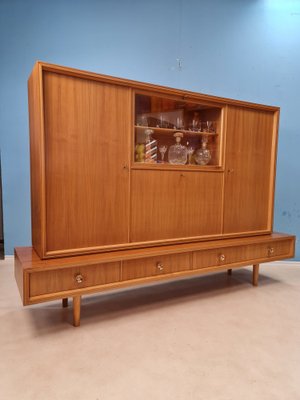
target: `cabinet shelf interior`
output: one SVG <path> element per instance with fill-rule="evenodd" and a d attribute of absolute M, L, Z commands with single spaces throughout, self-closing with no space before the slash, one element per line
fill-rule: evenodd
<path fill-rule="evenodd" d="M 221 142 L 220 138 L 222 131 L 222 107 L 211 106 L 206 104 L 165 97 L 147 94 L 135 93 L 135 111 L 134 134 L 135 151 L 134 162 L 143 162 L 142 157 L 136 152 L 140 150 L 139 146 L 146 142 L 147 133 L 151 132 L 152 138 L 157 142 L 157 154 L 154 155 L 154 162 L 158 163 L 162 160 L 159 148 L 164 145 L 167 149 L 164 160 L 168 165 L 168 152 L 171 146 L 175 144 L 175 139 L 174 134 L 178 131 L 182 133 L 181 145 L 193 147 L 194 153 L 191 157 L 191 164 L 196 165 L 195 156 L 196 151 L 202 148 L 204 140 L 207 142 L 207 147 L 211 153 L 210 166 L 220 166 Z M 186 166 L 190 164 L 187 161 Z"/>

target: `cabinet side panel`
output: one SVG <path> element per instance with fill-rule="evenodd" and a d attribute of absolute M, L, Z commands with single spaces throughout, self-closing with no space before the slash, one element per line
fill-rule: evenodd
<path fill-rule="evenodd" d="M 276 176 L 277 154 L 278 138 L 279 118 L 280 112 L 279 110 L 275 112 L 274 111 L 273 130 L 273 137 L 271 153 L 271 169 L 270 186 L 269 209 L 269 218 L 268 223 L 271 231 L 273 230 L 274 214 L 274 204 L 275 190 Z"/>
<path fill-rule="evenodd" d="M 86 252 L 91 247 L 128 243 L 129 183 L 129 167 L 130 153 L 129 144 L 132 120 L 131 109 L 131 92 L 129 88 L 48 72 L 44 76 L 45 127 L 46 155 L 46 191 L 47 251 L 62 251 L 74 248 L 74 254 L 84 248 Z"/>
<path fill-rule="evenodd" d="M 42 117 L 41 79 L 39 64 L 36 64 L 28 81 L 28 97 L 29 117 L 30 139 L 30 163 L 31 185 L 31 209 L 32 231 L 32 245 L 41 258 L 44 256 L 44 223 L 43 214 L 44 204 L 43 197 L 44 183 L 43 174 L 44 168 L 43 164 L 44 154 L 43 138 Z"/>
<path fill-rule="evenodd" d="M 266 231 L 270 230 L 270 210 L 271 198 L 273 195 L 273 188 L 270 182 L 274 176 L 274 158 L 273 154 L 275 150 L 274 141 L 274 136 L 276 132 L 274 129 L 274 113 L 266 111 L 246 109 L 235 107 L 229 107 L 228 111 L 226 145 L 226 168 L 224 202 L 224 233 L 244 233 L 252 231 Z"/>
<path fill-rule="evenodd" d="M 23 302 L 24 303 L 23 297 L 24 293 L 23 284 L 23 272 L 22 265 L 16 252 L 15 250 L 14 255 L 14 270 L 15 280 L 16 280 L 20 295 Z"/>
<path fill-rule="evenodd" d="M 198 172 L 160 171 L 150 171 L 133 170 L 132 174 L 131 221 L 131 241 L 135 242 L 168 239 L 177 239 L 221 234 L 222 212 L 222 187 L 223 173 Z"/>

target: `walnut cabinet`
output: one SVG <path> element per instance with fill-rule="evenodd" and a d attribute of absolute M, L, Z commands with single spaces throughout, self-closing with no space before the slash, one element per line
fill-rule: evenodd
<path fill-rule="evenodd" d="M 274 189 L 279 108 L 207 95 L 102 75 L 44 63 L 37 62 L 28 81 L 30 133 L 32 223 L 32 247 L 16 249 L 15 274 L 24 305 L 60 298 L 67 304 L 67 297 L 74 297 L 74 325 L 80 325 L 80 295 L 143 282 L 238 267 L 253 264 L 253 284 L 257 283 L 259 263 L 293 256 L 295 237 L 273 232 Z M 186 162 L 174 164 L 170 152 L 178 132 L 183 146 L 187 150 Z M 208 150 L 206 162 L 202 162 L 203 149 Z"/>
<path fill-rule="evenodd" d="M 109 77 L 41 63 L 37 63 L 29 80 L 29 105 L 30 121 L 33 247 L 41 258 L 46 258 L 151 246 L 169 243 L 179 243 L 220 238 L 271 233 L 272 227 L 278 108 L 241 102 Z M 157 150 L 157 163 L 136 162 L 135 151 L 136 145 L 146 128 L 151 128 L 159 146 L 163 144 L 170 148 L 174 141 L 173 133 L 177 130 L 183 131 L 183 143 L 199 147 L 204 136 L 208 138 L 211 160 L 205 167 L 194 162 L 181 165 L 159 162 L 160 155 Z M 203 126 L 196 131 L 191 126 L 195 113 Z M 204 125 L 210 119 L 214 125 L 210 132 Z"/>

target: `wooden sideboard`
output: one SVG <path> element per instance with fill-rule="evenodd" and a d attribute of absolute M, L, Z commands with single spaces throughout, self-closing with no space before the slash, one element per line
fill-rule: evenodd
<path fill-rule="evenodd" d="M 16 278 L 24 305 L 56 299 L 74 298 L 74 326 L 79 324 L 80 298 L 84 294 L 157 280 L 167 279 L 254 264 L 254 284 L 258 283 L 258 263 L 293 257 L 295 238 L 289 235 L 272 233 L 277 139 L 279 108 L 201 94 L 107 76 L 39 62 L 34 67 L 28 82 L 29 100 L 32 218 L 32 247 L 16 248 L 15 253 Z M 175 141 L 174 134 L 180 130 L 182 144 L 192 151 L 185 164 L 173 164 L 169 154 L 164 160 L 159 150 L 164 146 L 170 150 Z M 204 165 L 199 161 L 199 149 L 209 149 L 209 161 Z M 147 157 L 147 147 L 151 144 L 154 156 L 150 161 Z M 147 131 L 151 130 L 151 140 L 144 142 Z"/>
<path fill-rule="evenodd" d="M 243 266 L 253 265 L 253 285 L 257 286 L 259 264 L 292 257 L 294 253 L 295 240 L 294 236 L 278 233 L 269 235 L 199 242 L 186 244 L 151 247 L 144 249 L 135 249 L 44 260 L 40 259 L 32 247 L 21 247 L 15 249 L 15 275 L 24 306 L 56 299 L 63 299 L 63 305 L 67 305 L 67 299 L 73 296 L 74 325 L 78 326 L 80 322 L 80 303 L 82 295 L 152 282 L 226 270 L 230 272 L 234 268 L 239 268 Z"/>

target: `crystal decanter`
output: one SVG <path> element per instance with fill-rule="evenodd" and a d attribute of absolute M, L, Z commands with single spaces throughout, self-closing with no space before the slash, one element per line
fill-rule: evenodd
<path fill-rule="evenodd" d="M 186 164 L 187 160 L 187 150 L 186 146 L 181 145 L 181 140 L 183 137 L 183 133 L 181 132 L 176 132 L 175 131 L 174 136 L 176 140 L 176 144 L 171 146 L 170 146 L 168 154 L 168 160 L 170 164 L 182 164 L 180 165 Z"/>
<path fill-rule="evenodd" d="M 196 151 L 195 156 L 195 160 L 198 165 L 206 165 L 210 162 L 211 158 L 211 152 L 208 148 L 207 150 L 208 137 L 207 136 L 203 136 L 202 141 L 202 147 Z"/>
<path fill-rule="evenodd" d="M 145 163 L 156 163 L 157 161 L 157 151 L 158 149 L 157 144 L 157 140 L 152 138 L 152 135 L 154 131 L 151 129 L 146 129 L 144 133 L 145 133 Z"/>

